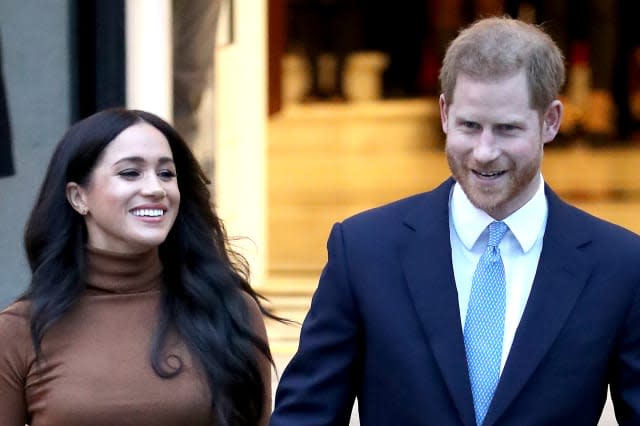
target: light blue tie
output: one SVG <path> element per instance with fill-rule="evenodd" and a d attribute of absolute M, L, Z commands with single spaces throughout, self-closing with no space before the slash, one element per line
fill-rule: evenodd
<path fill-rule="evenodd" d="M 486 249 L 479 261 L 473 276 L 471 292 L 464 328 L 464 339 L 475 410 L 477 426 L 482 425 L 498 382 L 500 375 L 506 299 L 506 287 L 504 267 L 498 246 L 508 229 L 507 225 L 503 222 L 493 222 L 489 226 L 489 241 Z"/>

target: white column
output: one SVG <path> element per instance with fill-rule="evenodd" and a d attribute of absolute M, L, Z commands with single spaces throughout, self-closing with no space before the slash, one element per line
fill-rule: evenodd
<path fill-rule="evenodd" d="M 251 283 L 255 287 L 263 286 L 266 273 L 267 246 L 266 225 L 266 156 L 267 80 L 266 53 L 267 49 L 266 0 L 233 0 L 233 37 L 230 44 L 217 47 L 215 59 L 214 105 L 215 117 L 215 188 L 219 215 L 224 221 L 230 236 L 247 237 L 236 241 L 237 246 L 250 262 L 252 277 Z M 219 25 L 219 30 L 224 29 L 226 25 Z M 224 39 L 219 33 L 218 40 Z"/>
<path fill-rule="evenodd" d="M 125 11 L 126 19 L 125 27 L 126 41 L 126 89 L 127 107 L 149 111 L 170 122 L 172 121 L 172 57 L 171 4 L 170 0 L 126 0 L 126 7 Z"/>

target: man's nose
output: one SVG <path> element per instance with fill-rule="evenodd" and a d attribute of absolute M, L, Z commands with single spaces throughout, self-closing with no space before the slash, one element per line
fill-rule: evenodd
<path fill-rule="evenodd" d="M 496 139 L 491 129 L 484 129 L 479 135 L 473 152 L 476 160 L 482 162 L 489 162 L 495 160 L 499 155 L 499 151 Z"/>

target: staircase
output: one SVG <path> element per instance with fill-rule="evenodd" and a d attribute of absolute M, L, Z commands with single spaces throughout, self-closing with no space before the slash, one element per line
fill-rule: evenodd
<path fill-rule="evenodd" d="M 268 284 L 264 289 L 260 289 L 260 293 L 267 299 L 265 306 L 274 314 L 286 320 L 285 323 L 269 318 L 265 318 L 270 345 L 272 352 L 279 355 L 283 354 L 288 355 L 294 353 L 297 347 L 301 324 L 309 308 L 313 292 L 316 288 L 318 276 L 314 275 L 293 274 L 289 276 L 283 275 L 271 276 Z"/>

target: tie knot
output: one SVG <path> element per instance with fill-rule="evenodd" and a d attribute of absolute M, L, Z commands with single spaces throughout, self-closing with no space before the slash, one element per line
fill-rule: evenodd
<path fill-rule="evenodd" d="M 489 226 L 489 238 L 488 247 L 497 247 L 504 236 L 508 228 L 508 227 L 504 222 L 500 221 L 493 221 Z"/>

